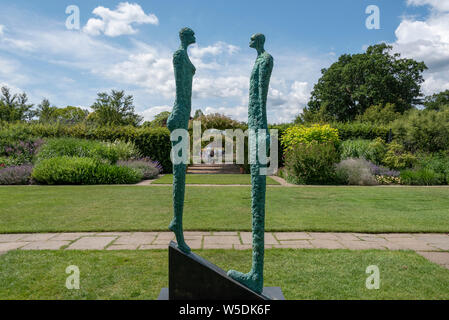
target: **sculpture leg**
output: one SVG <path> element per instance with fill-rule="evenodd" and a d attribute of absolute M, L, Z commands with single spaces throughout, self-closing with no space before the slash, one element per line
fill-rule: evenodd
<path fill-rule="evenodd" d="M 257 293 L 262 293 L 263 289 L 264 250 L 265 220 L 265 205 L 266 183 L 266 176 L 260 175 L 260 165 L 256 164 L 251 165 L 252 195 L 252 227 L 253 245 L 252 268 L 250 272 L 246 274 L 233 270 L 229 271 L 228 275 L 235 280 L 241 283 Z"/>
<path fill-rule="evenodd" d="M 191 251 L 190 247 L 185 243 L 183 232 L 183 212 L 185 192 L 186 170 L 186 164 L 179 164 L 173 165 L 173 197 L 174 217 L 172 221 L 169 226 L 169 229 L 175 233 L 178 247 L 180 250 L 186 253 L 190 253 Z"/>

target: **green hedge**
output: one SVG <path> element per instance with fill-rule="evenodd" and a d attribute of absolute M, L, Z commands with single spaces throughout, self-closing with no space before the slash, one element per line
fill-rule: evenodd
<path fill-rule="evenodd" d="M 131 126 L 113 127 L 94 127 L 83 125 L 84 124 L 70 126 L 58 124 L 40 124 L 18 123 L 8 123 L 2 122 L 0 125 L 0 148 L 6 141 L 25 141 L 34 138 L 51 138 L 68 137 L 93 140 L 109 141 L 112 142 L 119 140 L 126 142 L 133 142 L 143 156 L 159 162 L 163 168 L 164 172 L 169 173 L 172 171 L 172 164 L 170 158 L 171 145 L 170 140 L 170 132 L 165 128 L 136 128 Z"/>
<path fill-rule="evenodd" d="M 372 140 L 379 138 L 383 139 L 384 141 L 388 140 L 390 128 L 388 126 L 376 125 L 369 123 L 354 122 L 352 123 L 332 123 L 331 126 L 333 128 L 338 129 L 340 140 L 344 141 L 347 140 L 359 139 Z"/>

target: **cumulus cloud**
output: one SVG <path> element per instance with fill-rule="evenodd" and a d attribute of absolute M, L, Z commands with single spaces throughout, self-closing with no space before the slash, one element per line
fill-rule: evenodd
<path fill-rule="evenodd" d="M 168 106 L 155 106 L 144 110 L 144 111 L 138 113 L 144 118 L 144 121 L 150 121 L 154 120 L 154 117 L 158 114 L 165 111 L 171 111 L 172 109 L 172 107 Z"/>
<path fill-rule="evenodd" d="M 449 1 L 447 0 L 407 0 L 407 4 L 413 6 L 419 6 L 428 5 L 435 9 L 439 11 L 449 11 Z"/>
<path fill-rule="evenodd" d="M 418 20 L 415 18 L 404 18 L 398 27 L 395 32 L 397 39 L 393 45 L 396 51 L 407 57 L 420 61 L 424 61 L 429 68 L 425 75 L 426 81 L 423 86 L 423 91 L 428 94 L 447 88 L 449 83 L 449 77 L 448 73 L 449 67 L 449 0 L 407 0 L 408 5 L 418 6 L 429 5 L 431 10 L 430 14 L 425 20 Z"/>
<path fill-rule="evenodd" d="M 114 10 L 100 6 L 94 9 L 92 13 L 101 18 L 90 18 L 83 30 L 87 34 L 96 36 L 97 35 L 104 34 L 110 37 L 116 37 L 122 35 L 128 35 L 137 33 L 137 30 L 133 28 L 132 24 L 147 24 L 158 25 L 159 21 L 156 15 L 152 14 L 146 14 L 139 4 L 131 4 L 127 2 L 123 2 L 118 4 L 117 8 Z"/>

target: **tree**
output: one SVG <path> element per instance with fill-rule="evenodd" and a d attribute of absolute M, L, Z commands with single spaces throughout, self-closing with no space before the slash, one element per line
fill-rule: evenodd
<path fill-rule="evenodd" d="M 138 126 L 143 119 L 143 118 L 135 113 L 135 109 L 133 103 L 133 96 L 129 95 L 126 97 L 124 91 L 120 91 L 112 90 L 110 94 L 103 92 L 98 94 L 97 100 L 91 107 L 94 111 L 89 115 L 88 119 L 100 125 L 127 125 Z"/>
<path fill-rule="evenodd" d="M 204 114 L 201 109 L 197 109 L 194 114 L 194 115 L 193 119 L 195 120 L 203 116 L 204 116 Z"/>
<path fill-rule="evenodd" d="M 37 115 L 39 119 L 39 122 L 44 123 L 49 123 L 54 121 L 56 117 L 57 108 L 55 106 L 51 106 L 51 105 L 48 99 L 43 99 L 41 103 L 38 105 L 37 110 Z"/>
<path fill-rule="evenodd" d="M 153 121 L 148 121 L 143 124 L 143 126 L 148 127 L 154 128 L 159 127 L 166 127 L 168 118 L 169 117 L 171 113 L 167 111 L 165 111 L 160 113 L 155 116 Z"/>
<path fill-rule="evenodd" d="M 12 95 L 9 88 L 5 87 L 1 87 L 1 92 L 2 96 L 0 98 L 0 120 L 12 122 L 15 121 L 25 121 L 30 120 L 35 116 L 35 112 L 36 111 L 32 110 L 33 104 L 28 104 L 28 98 L 26 93 L 16 94 Z"/>
<path fill-rule="evenodd" d="M 424 80 L 422 74 L 427 68 L 423 62 L 418 62 L 412 59 L 402 59 L 398 53 L 391 54 L 392 47 L 383 43 L 368 47 L 366 53 L 350 55 L 345 53 L 328 69 L 322 69 L 322 76 L 314 87 L 305 113 L 319 114 L 325 120 L 349 121 L 355 119 L 357 115 L 362 115 L 370 106 L 379 105 L 384 106 L 389 103 L 394 104 L 396 112 L 403 113 L 422 101 L 421 85 Z"/>
<path fill-rule="evenodd" d="M 372 106 L 367 109 L 363 115 L 355 117 L 362 122 L 370 122 L 376 124 L 385 125 L 390 123 L 401 117 L 401 114 L 395 111 L 395 105 L 388 103 L 384 106 L 380 105 Z"/>
<path fill-rule="evenodd" d="M 424 101 L 424 105 L 426 109 L 433 110 L 439 110 L 444 106 L 449 106 L 449 90 L 446 90 L 426 97 Z"/>

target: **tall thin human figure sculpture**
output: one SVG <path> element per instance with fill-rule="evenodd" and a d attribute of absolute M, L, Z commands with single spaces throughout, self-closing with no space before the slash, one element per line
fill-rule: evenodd
<path fill-rule="evenodd" d="M 256 34 L 251 37 L 250 47 L 256 49 L 258 55 L 251 75 L 248 120 L 249 129 L 255 132 L 254 142 L 250 148 L 251 152 L 258 154 L 253 156 L 257 160 L 251 166 L 252 198 L 252 219 L 253 247 L 252 268 L 250 272 L 246 274 L 232 270 L 228 272 L 229 276 L 258 293 L 262 293 L 263 287 L 264 249 L 265 217 L 266 176 L 261 174 L 261 169 L 267 166 L 266 161 L 261 161 L 258 150 L 259 150 L 261 139 L 265 140 L 265 145 L 268 152 L 269 142 L 268 129 L 266 111 L 266 107 L 269 84 L 273 67 L 273 57 L 264 50 L 265 36 L 262 34 Z"/>
<path fill-rule="evenodd" d="M 176 99 L 173 110 L 168 119 L 167 124 L 168 129 L 172 132 L 178 129 L 182 129 L 187 130 L 191 112 L 192 83 L 196 70 L 189 58 L 187 50 L 188 46 L 196 42 L 194 31 L 189 28 L 183 28 L 179 34 L 181 42 L 180 48 L 174 53 L 173 60 L 176 84 Z M 190 253 L 191 250 L 185 242 L 183 232 L 183 212 L 185 192 L 186 163 L 174 164 L 173 165 L 173 197 L 174 217 L 168 228 L 175 233 L 178 247 L 181 250 L 186 253 Z M 179 143 L 183 143 L 180 140 L 172 142 L 172 149 Z"/>

